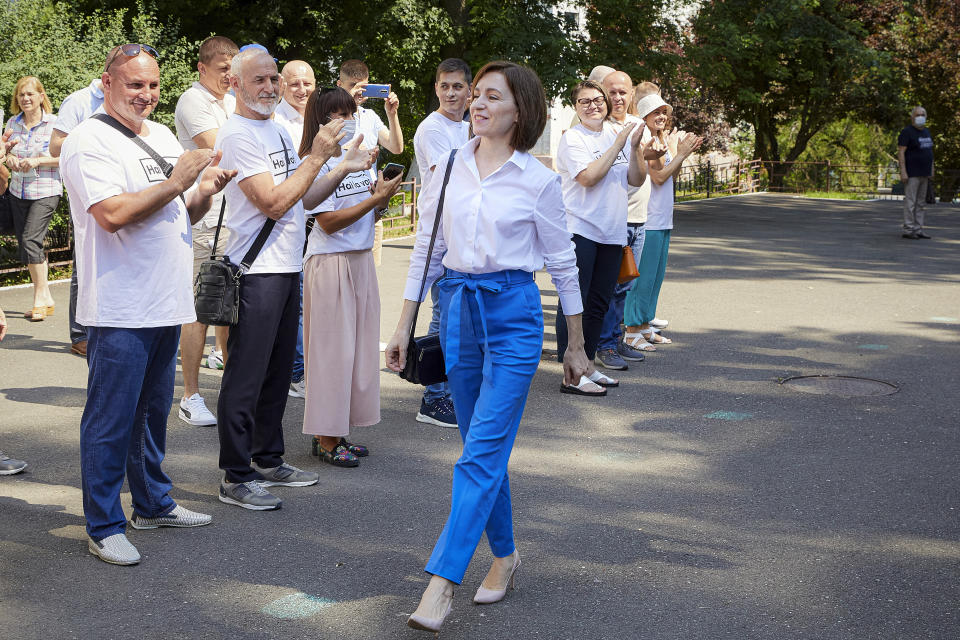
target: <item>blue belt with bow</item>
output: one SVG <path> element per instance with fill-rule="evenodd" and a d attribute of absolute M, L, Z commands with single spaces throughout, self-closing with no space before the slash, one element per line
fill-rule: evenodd
<path fill-rule="evenodd" d="M 499 293 L 504 289 L 528 284 L 533 281 L 533 273 L 521 270 L 510 270 L 481 274 L 470 274 L 447 269 L 446 275 L 437 284 L 445 288 L 455 288 L 448 302 L 446 336 L 443 346 L 445 369 L 449 373 L 459 361 L 461 336 L 461 316 L 464 292 L 472 292 L 477 304 L 483 332 L 484 352 L 489 355 L 487 323 L 483 292 Z M 492 360 L 488 357 L 484 359 L 483 373 L 486 377 L 492 374 Z"/>

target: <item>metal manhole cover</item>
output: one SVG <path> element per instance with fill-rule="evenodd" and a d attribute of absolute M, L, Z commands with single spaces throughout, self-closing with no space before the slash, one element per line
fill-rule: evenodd
<path fill-rule="evenodd" d="M 881 396 L 894 394 L 899 391 L 899 387 L 891 383 L 879 380 L 852 376 L 832 375 L 813 375 L 811 376 L 796 376 L 781 380 L 780 384 L 796 391 L 813 394 L 849 397 Z"/>

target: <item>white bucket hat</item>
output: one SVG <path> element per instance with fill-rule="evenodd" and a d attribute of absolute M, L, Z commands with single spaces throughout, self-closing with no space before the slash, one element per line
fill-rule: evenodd
<path fill-rule="evenodd" d="M 643 120 L 648 115 L 657 109 L 663 106 L 666 106 L 668 115 L 672 115 L 674 109 L 669 104 L 665 102 L 659 94 L 649 94 L 640 99 L 637 105 L 638 114 Z"/>

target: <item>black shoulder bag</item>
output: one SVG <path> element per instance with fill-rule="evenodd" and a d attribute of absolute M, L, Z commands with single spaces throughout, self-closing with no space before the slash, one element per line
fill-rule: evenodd
<path fill-rule="evenodd" d="M 437 207 L 433 229 L 425 262 L 424 271 L 415 312 L 411 326 L 404 369 L 399 373 L 400 377 L 412 383 L 427 386 L 446 381 L 445 364 L 439 334 L 435 333 L 415 338 L 416 323 L 429 269 L 437 234 L 443 214 L 444 199 L 456 153 L 455 148 L 450 155 L 446 168 Z"/>
<path fill-rule="evenodd" d="M 248 271 L 263 247 L 276 223 L 274 219 L 268 217 L 256 238 L 239 265 L 233 264 L 227 256 L 216 256 L 216 250 L 224 215 L 226 200 L 224 195 L 222 203 L 210 258 L 201 263 L 195 282 L 195 308 L 198 322 L 209 325 L 220 326 L 229 326 L 236 325 L 239 319 L 240 293 L 240 279 Z M 289 175 L 289 157 L 287 147 L 281 134 L 280 138 L 283 146 L 287 178 Z"/>

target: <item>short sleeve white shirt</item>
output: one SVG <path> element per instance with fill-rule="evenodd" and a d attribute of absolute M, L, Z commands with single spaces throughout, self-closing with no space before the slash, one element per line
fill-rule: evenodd
<path fill-rule="evenodd" d="M 274 113 L 274 120 L 286 129 L 294 143 L 295 147 L 294 152 L 298 152 L 302 141 L 304 122 L 303 116 L 294 108 L 285 101 L 281 101 L 278 105 Z"/>
<path fill-rule="evenodd" d="M 189 217 L 183 201 L 177 197 L 140 222 L 127 224 L 113 234 L 103 229 L 89 212 L 91 206 L 119 194 L 140 192 L 165 180 L 162 170 L 150 156 L 113 127 L 94 119 L 87 119 L 75 127 L 63 144 L 60 167 L 70 200 L 70 208 L 76 233 L 76 258 L 79 288 L 76 319 L 85 326 L 139 328 L 180 325 L 196 320 L 192 291 L 192 239 Z M 150 133 L 143 139 L 171 164 L 175 164 L 183 150 L 173 133 L 162 124 L 146 121 Z"/>
<path fill-rule="evenodd" d="M 644 224 L 647 220 L 647 211 L 652 181 L 648 176 L 640 187 L 628 186 L 628 209 L 627 220 L 628 224 Z M 643 122 L 640 118 L 631 114 L 626 114 L 624 124 L 634 123 L 638 126 L 642 126 Z M 644 144 L 650 140 L 651 136 L 648 129 L 644 127 L 641 137 L 641 142 Z"/>
<path fill-rule="evenodd" d="M 104 96 L 100 79 L 96 79 L 87 86 L 67 96 L 61 104 L 54 129 L 68 134 L 102 106 L 104 100 Z"/>
<path fill-rule="evenodd" d="M 673 176 L 670 176 L 663 185 L 652 184 L 650 194 L 648 206 L 648 217 L 645 230 L 667 230 L 673 228 L 673 211 L 674 207 Z M 669 165 L 672 159 L 668 150 L 663 157 L 665 167 Z"/>
<path fill-rule="evenodd" d="M 359 106 L 356 117 L 358 121 L 357 128 L 358 133 L 363 134 L 363 139 L 362 146 L 369 149 L 375 149 L 379 144 L 379 132 L 386 127 L 379 116 L 375 111 Z M 375 162 L 371 169 L 371 175 L 377 176 L 377 165 Z"/>
<path fill-rule="evenodd" d="M 307 256 L 322 254 L 372 249 L 374 241 L 374 214 L 372 207 L 365 215 L 347 227 L 332 234 L 325 233 L 319 224 L 315 224 L 308 238 Z M 319 213 L 333 211 L 351 207 L 362 203 L 370 197 L 371 177 L 368 171 L 358 171 L 348 175 L 337 187 L 334 193 L 310 213 Z M 342 161 L 343 156 L 331 158 L 326 162 L 318 175 L 318 179 L 328 173 Z"/>
<path fill-rule="evenodd" d="M 622 245 L 626 244 L 627 218 L 627 176 L 629 165 L 626 147 L 621 149 L 608 173 L 594 186 L 584 187 L 574 178 L 591 163 L 602 156 L 615 143 L 618 128 L 606 121 L 600 132 L 595 132 L 579 124 L 566 131 L 561 139 L 557 154 L 557 168 L 562 180 L 564 205 L 566 209 L 568 227 L 571 233 L 577 234 L 598 243 Z"/>
<path fill-rule="evenodd" d="M 463 121 L 453 121 L 436 111 L 428 115 L 419 125 L 413 139 L 415 153 L 422 184 L 421 190 L 425 189 L 429 183 L 441 157 L 445 156 L 451 149 L 458 149 L 469 140 L 469 122 Z"/>
<path fill-rule="evenodd" d="M 271 119 L 263 120 L 249 119 L 235 113 L 218 132 L 215 148 L 224 152 L 219 166 L 229 170 L 237 169 L 238 175 L 223 189 L 228 204 L 224 223 L 230 233 L 225 252 L 235 264 L 239 264 L 261 230 L 267 218 L 244 194 L 238 184 L 244 180 L 262 173 L 270 173 L 275 184 L 279 184 L 300 165 L 300 161 L 289 135 L 285 129 Z M 303 203 L 299 200 L 279 219 L 248 273 L 261 274 L 299 272 L 302 268 L 302 250 L 305 237 Z"/>
<path fill-rule="evenodd" d="M 227 93 L 221 100 L 215 97 L 208 89 L 197 81 L 179 97 L 175 111 L 175 124 L 178 140 L 185 150 L 193 150 L 199 148 L 192 138 L 202 133 L 222 127 L 235 109 L 235 97 Z M 221 191 L 213 196 L 211 208 L 195 226 L 196 229 L 211 228 L 216 226 L 219 216 L 223 195 Z"/>

